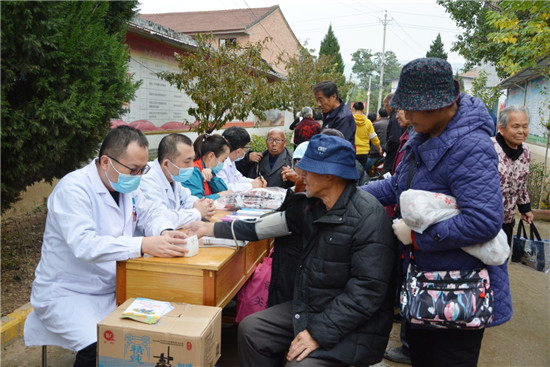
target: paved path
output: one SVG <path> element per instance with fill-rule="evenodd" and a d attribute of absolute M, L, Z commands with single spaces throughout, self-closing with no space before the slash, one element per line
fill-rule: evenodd
<path fill-rule="evenodd" d="M 514 263 L 509 265 L 514 309 L 514 315 L 511 321 L 503 325 L 486 330 L 480 357 L 479 366 L 484 367 L 503 366 L 524 366 L 528 367 L 545 366 L 550 366 L 550 275 L 535 271 L 523 265 Z M 7 367 L 15 366 L 20 367 L 35 367 L 40 365 L 41 347 L 25 347 L 21 338 L 2 349 L 1 365 Z M 237 367 L 236 336 L 236 327 L 223 329 L 222 346 L 222 356 L 218 364 L 222 367 Z M 48 365 L 58 367 L 70 367 L 74 362 L 74 353 L 55 347 L 48 347 Z M 389 347 L 399 345 L 399 324 L 394 324 Z M 405 366 L 384 360 L 376 367 L 390 366 L 394 367 Z"/>

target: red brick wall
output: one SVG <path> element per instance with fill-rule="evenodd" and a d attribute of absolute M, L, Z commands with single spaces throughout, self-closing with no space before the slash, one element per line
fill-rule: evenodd
<path fill-rule="evenodd" d="M 273 40 L 268 42 L 263 53 L 264 59 L 277 71 L 283 74 L 287 74 L 282 65 L 276 65 L 277 57 L 284 51 L 292 56 L 297 55 L 301 46 L 286 22 L 280 9 L 277 10 L 249 29 L 250 36 L 248 42 L 257 42 L 262 40 L 266 37 L 272 36 Z"/>

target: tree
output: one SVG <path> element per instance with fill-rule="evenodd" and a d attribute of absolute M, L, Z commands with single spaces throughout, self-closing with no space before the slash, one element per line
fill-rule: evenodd
<path fill-rule="evenodd" d="M 317 58 L 314 54 L 314 50 L 309 50 L 305 47 L 300 50 L 298 55 L 286 58 L 284 62 L 288 75 L 287 79 L 283 83 L 283 93 L 289 107 L 293 109 L 294 114 L 306 106 L 315 107 L 316 103 L 312 89 L 314 85 L 324 80 L 335 80 L 342 76 L 330 66 L 333 64 L 333 57 L 322 55 Z M 344 89 L 340 88 L 338 93 L 346 95 L 348 89 L 347 85 Z M 280 60 L 283 59 L 281 54 Z"/>
<path fill-rule="evenodd" d="M 357 94 L 367 95 L 368 91 L 368 81 L 370 75 L 371 79 L 371 91 L 370 106 L 367 106 L 368 111 L 375 111 L 377 104 L 377 97 L 379 93 L 380 69 L 382 61 L 382 52 L 372 54 L 371 50 L 360 49 L 352 54 L 352 59 L 354 63 L 352 70 L 356 74 L 360 81 L 359 88 L 353 98 L 357 98 Z M 393 51 L 385 51 L 383 87 L 383 98 L 391 89 L 391 80 L 399 77 L 402 67 L 399 63 L 395 54 Z"/>
<path fill-rule="evenodd" d="M 334 33 L 331 25 L 329 25 L 329 28 L 324 38 L 321 42 L 319 53 L 319 57 L 324 55 L 332 58 L 333 62 L 331 67 L 326 67 L 324 71 L 326 74 L 330 74 L 336 71 L 338 77 L 333 80 L 339 87 L 340 91 L 346 86 L 346 79 L 344 73 L 344 69 L 345 67 L 342 56 L 340 52 L 340 48 L 339 43 Z M 339 93 L 343 96 L 346 94 Z"/>
<path fill-rule="evenodd" d="M 499 5 L 501 11 L 490 11 L 488 15 L 488 23 L 495 29 L 487 37 L 496 44 L 505 46 L 504 51 L 498 59 L 497 66 L 504 70 L 509 74 L 514 74 L 526 68 L 536 68 L 539 60 L 550 55 L 550 2 L 544 1 L 502 1 Z"/>
<path fill-rule="evenodd" d="M 376 67 L 373 61 L 373 55 L 371 49 L 359 49 L 352 54 L 352 58 L 353 64 L 352 71 L 358 78 L 360 82 L 359 87 L 363 89 L 368 90 L 368 86 L 369 76 L 371 79 L 376 71 Z M 372 86 L 372 79 L 371 84 Z"/>
<path fill-rule="evenodd" d="M 1 20 L 2 24 L 1 45 L 2 95 L 1 99 L 2 113 L 1 147 L 2 157 L 2 212 L 20 198 L 20 193 L 29 185 L 44 179 L 49 182 L 79 167 L 97 153 L 98 146 L 110 129 L 110 120 L 122 114 L 122 103 L 132 99 L 139 85 L 128 76 L 128 50 L 123 43 L 128 22 L 135 14 L 136 1 L 126 2 L 74 2 L 1 2 Z"/>
<path fill-rule="evenodd" d="M 497 86 L 491 87 L 487 87 L 487 83 L 488 75 L 484 70 L 479 70 L 477 77 L 473 79 L 472 85 L 471 94 L 476 97 L 480 98 L 484 103 L 488 109 L 492 109 L 495 104 L 497 103 L 499 98 L 502 93 L 501 89 Z"/>
<path fill-rule="evenodd" d="M 436 38 L 431 45 L 426 55 L 426 57 L 435 57 L 447 60 L 448 55 L 445 51 L 444 46 L 441 39 L 440 33 L 439 32 Z"/>
<path fill-rule="evenodd" d="M 196 105 L 188 109 L 188 113 L 196 118 L 198 125 L 194 126 L 192 122 L 186 122 L 193 130 L 199 133 L 209 133 L 222 127 L 227 122 L 246 119 L 252 113 L 261 119 L 265 119 L 265 111 L 279 107 L 284 104 L 281 98 L 281 87 L 267 63 L 262 59 L 261 54 L 267 40 L 253 44 L 248 44 L 244 46 L 237 44 L 216 49 L 211 46 L 210 42 L 212 35 L 200 34 L 195 37 L 198 44 L 196 52 L 186 55 L 174 54 L 179 67 L 179 72 L 161 72 L 157 75 L 187 94 Z"/>
<path fill-rule="evenodd" d="M 493 2 L 481 1 L 436 0 L 438 4 L 443 6 L 458 26 L 463 29 L 463 33 L 457 36 L 457 40 L 453 44 L 451 50 L 457 52 L 466 59 L 464 70 L 469 70 L 484 62 L 496 65 L 501 54 L 505 51 L 505 47 L 490 41 L 488 35 L 493 29 L 488 23 L 487 16 L 492 7 L 494 7 Z M 497 68 L 500 77 L 506 77 L 505 73 Z"/>
<path fill-rule="evenodd" d="M 458 26 L 464 29 L 463 34 L 457 37 L 457 41 L 453 44 L 452 51 L 456 51 L 467 59 L 464 69 L 468 70 L 483 62 L 487 62 L 495 66 L 499 77 L 505 78 L 518 71 L 535 66 L 540 58 L 547 57 L 550 52 L 550 2 L 544 1 L 469 1 L 437 0 L 438 4 L 442 5 L 455 21 Z"/>
<path fill-rule="evenodd" d="M 334 67 L 338 73 L 344 75 L 344 64 L 342 56 L 340 52 L 340 48 L 339 43 L 334 33 L 331 25 L 329 25 L 329 28 L 324 38 L 321 42 L 319 53 L 319 56 L 324 55 L 330 56 L 334 58 L 333 63 Z"/>

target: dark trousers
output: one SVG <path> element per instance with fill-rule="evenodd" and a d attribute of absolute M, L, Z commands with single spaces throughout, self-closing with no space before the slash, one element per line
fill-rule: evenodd
<path fill-rule="evenodd" d="M 368 154 L 358 154 L 360 155 L 356 155 L 357 162 L 358 160 L 362 166 L 365 167 L 368 159 Z"/>
<path fill-rule="evenodd" d="M 411 360 L 413 366 L 426 367 L 438 367 L 442 366 L 449 367 L 476 367 L 478 361 L 484 329 L 476 330 L 442 329 L 415 329 L 411 328 L 411 324 L 407 322 L 406 327 L 407 339 L 409 343 Z"/>
<path fill-rule="evenodd" d="M 95 367 L 96 365 L 97 343 L 93 343 L 88 346 L 84 348 L 77 352 L 75 362 L 73 367 Z"/>
<path fill-rule="evenodd" d="M 292 302 L 290 301 L 270 307 L 265 310 L 252 314 L 247 317 L 239 324 L 238 331 L 238 345 L 239 367 L 277 367 L 284 366 L 286 362 L 286 367 L 340 367 L 345 365 L 339 362 L 318 359 L 307 357 L 299 362 L 295 360 L 291 362 L 286 361 L 286 354 L 294 337 L 292 317 Z"/>
<path fill-rule="evenodd" d="M 514 248 L 512 244 L 515 224 L 515 220 L 511 220 L 513 221 L 509 223 L 503 223 L 502 228 L 505 233 L 506 234 L 508 243 L 511 248 L 511 261 L 514 262 L 520 262 L 522 256 L 522 252 L 519 248 Z"/>
<path fill-rule="evenodd" d="M 509 246 L 511 246 L 513 237 L 513 232 L 515 224 L 515 220 L 511 220 L 513 221 L 509 223 L 503 223 L 502 228 L 506 235 Z"/>

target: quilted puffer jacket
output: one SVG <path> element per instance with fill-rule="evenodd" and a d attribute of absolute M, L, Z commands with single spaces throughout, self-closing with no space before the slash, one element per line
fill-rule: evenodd
<path fill-rule="evenodd" d="M 481 100 L 461 93 L 458 103 L 458 111 L 439 137 L 431 138 L 423 134 L 414 134 L 403 147 L 405 155 L 394 176 L 387 180 L 373 182 L 361 188 L 377 197 L 383 205 L 398 203 L 401 192 L 406 189 L 408 176 L 413 153 L 416 161 L 410 188 L 441 193 L 455 197 L 461 213 L 453 217 L 430 226 L 422 234 L 414 232 L 414 237 L 418 250 L 414 251 L 415 261 L 421 270 L 464 270 L 484 267 L 483 263 L 460 249 L 461 247 L 485 242 L 495 237 L 501 228 L 503 219 L 503 207 L 498 170 L 498 158 L 490 137 L 494 124 Z M 496 326 L 509 320 L 512 315 L 512 306 L 507 268 L 507 263 L 500 266 L 487 266 L 490 276 L 491 285 L 494 291 L 494 319 L 490 326 Z"/>
<path fill-rule="evenodd" d="M 358 367 L 372 365 L 381 361 L 392 328 L 393 304 L 396 283 L 397 243 L 385 210 L 374 197 L 358 189 L 354 183 L 349 183 L 333 207 L 328 212 L 320 199 L 307 197 L 302 194 L 297 194 L 293 203 L 288 206 L 284 212 L 289 232 L 301 235 L 304 246 L 301 252 L 295 281 L 292 317 L 295 335 L 306 329 L 321 346 L 309 355 L 314 358 L 333 360 Z M 238 221 L 234 226 L 236 237 L 242 239 L 257 240 L 254 224 Z M 215 223 L 214 236 L 231 238 L 230 223 Z"/>

